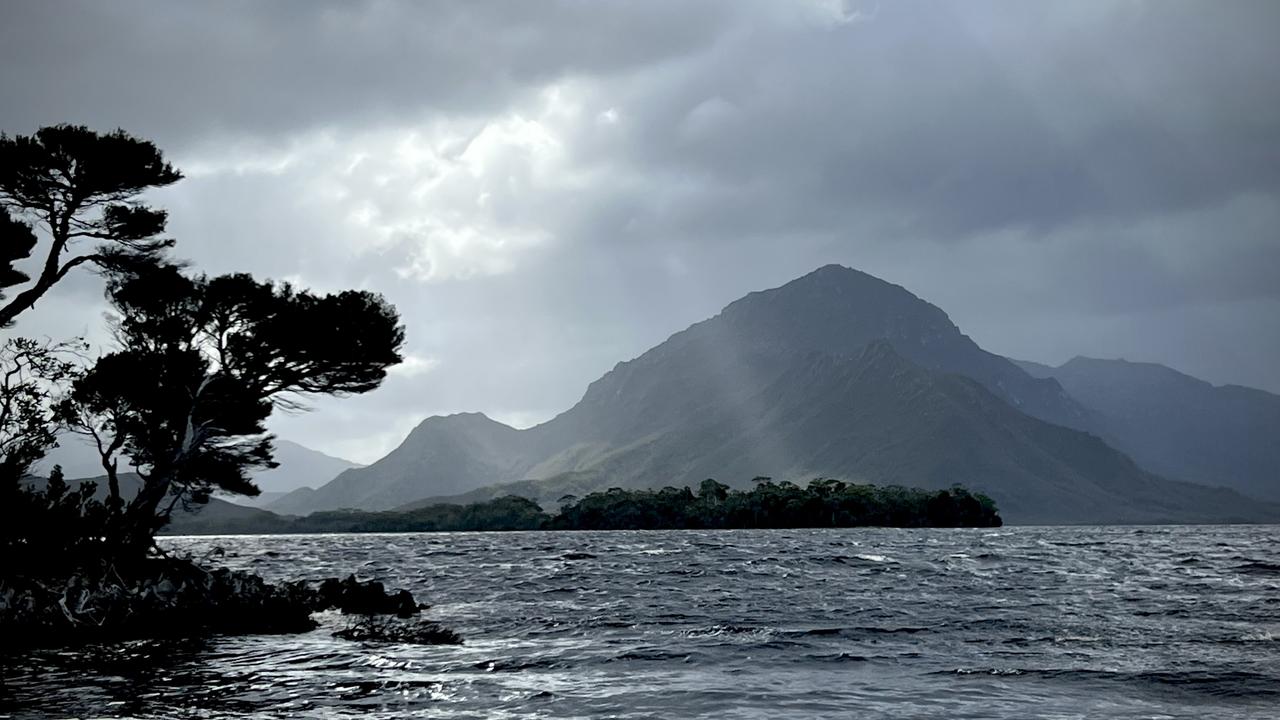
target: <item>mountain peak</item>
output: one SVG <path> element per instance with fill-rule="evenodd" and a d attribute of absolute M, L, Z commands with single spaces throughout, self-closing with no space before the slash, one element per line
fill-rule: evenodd
<path fill-rule="evenodd" d="M 799 278 L 792 282 L 799 281 L 811 277 L 821 277 L 825 276 L 832 277 L 846 276 L 850 277 L 857 276 L 878 279 L 862 271 L 846 266 L 835 263 L 831 263 L 822 266 Z"/>
<path fill-rule="evenodd" d="M 785 348 L 802 352 L 818 351 L 852 355 L 874 340 L 920 344 L 956 340 L 962 335 L 943 311 L 901 287 L 855 269 L 833 264 L 824 266 L 779 287 L 750 294 L 730 304 L 711 322 L 720 325 L 717 334 L 735 340 L 739 347 Z"/>
<path fill-rule="evenodd" d="M 886 290 L 895 289 L 912 298 L 919 299 L 901 286 L 887 281 L 866 272 L 846 266 L 832 263 L 822 266 L 804 275 L 794 279 L 775 289 L 764 291 L 764 294 L 772 293 L 789 289 L 820 288 L 828 290 L 844 287 L 864 286 Z"/>

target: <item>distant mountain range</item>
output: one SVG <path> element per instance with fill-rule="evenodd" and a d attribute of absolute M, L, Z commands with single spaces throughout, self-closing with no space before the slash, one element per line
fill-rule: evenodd
<path fill-rule="evenodd" d="M 1216 386 L 1158 364 L 1077 357 L 1056 368 L 1029 362 L 1017 363 L 1033 376 L 1056 379 L 1069 394 L 1093 411 L 1093 430 L 1117 448 L 1123 449 L 1145 468 L 1170 477 L 1210 485 L 1223 485 L 1261 499 L 1280 501 L 1280 396 L 1237 385 Z"/>
<path fill-rule="evenodd" d="M 1201 474 L 1190 471 L 1204 457 L 1191 449 L 1181 455 L 1150 450 L 1168 464 L 1130 460 L 1145 455 L 1139 439 L 1165 433 L 1158 425 L 1141 434 L 1118 406 L 1072 389 L 1075 380 L 1059 376 L 1058 370 L 1014 362 L 981 349 L 941 311 L 903 288 L 833 264 L 773 290 L 748 295 L 591 383 L 580 403 L 548 422 L 520 431 L 475 414 L 428 418 L 386 457 L 367 467 L 347 470 L 316 490 L 295 491 L 269 505 L 273 511 L 294 514 L 337 508 L 389 509 L 447 497 L 462 501 L 512 492 L 553 504 L 560 496 L 608 488 L 696 484 L 708 476 L 739 487 L 758 474 L 800 482 L 819 475 L 864 482 L 942 488 L 958 482 L 993 496 L 1007 522 L 1277 521 L 1280 509 L 1224 489 L 1163 479 L 1148 470 L 1240 489 L 1276 488 L 1278 462 L 1261 451 L 1242 464 L 1257 471 L 1247 477 L 1227 472 L 1224 459 Z M 1280 424 L 1261 410 L 1228 427 L 1249 426 L 1248 438 L 1274 436 Z M 1277 397 L 1256 391 L 1260 408 Z"/>
<path fill-rule="evenodd" d="M 259 471 L 251 476 L 263 493 L 256 497 L 235 496 L 226 498 L 234 503 L 254 507 L 261 507 L 300 489 L 323 486 L 345 470 L 361 466 L 349 461 L 327 455 L 287 440 L 275 441 L 275 460 L 280 464 L 277 468 Z M 37 475 L 46 475 L 55 464 L 62 466 L 65 476 L 69 478 L 94 478 L 104 475 L 96 450 L 83 438 L 71 434 L 60 438 L 59 445 L 33 469 Z"/>

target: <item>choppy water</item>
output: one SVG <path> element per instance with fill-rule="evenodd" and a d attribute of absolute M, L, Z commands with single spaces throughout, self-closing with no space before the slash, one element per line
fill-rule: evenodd
<path fill-rule="evenodd" d="M 6 661 L 0 716 L 225 717 L 248 713 L 261 717 L 815 718 L 824 717 L 1280 718 L 1280 527 L 1010 528 L 991 530 L 839 530 L 370 535 L 174 538 L 166 544 L 198 555 L 221 545 L 225 564 L 280 579 L 356 573 L 405 588 L 435 605 L 427 614 L 462 632 L 465 646 L 364 645 L 330 638 L 340 618 L 307 635 L 216 639 L 200 643 L 136 643 L 80 653 L 45 653 Z"/>

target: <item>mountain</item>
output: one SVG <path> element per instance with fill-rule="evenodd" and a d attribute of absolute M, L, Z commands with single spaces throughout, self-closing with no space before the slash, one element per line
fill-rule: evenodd
<path fill-rule="evenodd" d="M 355 463 L 327 455 L 287 440 L 279 439 L 275 442 L 275 459 L 279 464 L 278 468 L 256 471 L 251 477 L 263 492 L 259 497 L 229 496 L 222 499 L 241 505 L 260 507 L 279 499 L 288 493 L 304 487 L 318 487 L 327 483 L 345 470 L 360 466 Z M 54 464 L 60 464 L 67 478 L 88 478 L 100 476 L 103 472 L 96 450 L 86 439 L 75 435 L 62 435 L 57 446 L 33 470 L 38 474 L 47 474 Z"/>
<path fill-rule="evenodd" d="M 258 497 L 228 496 L 223 498 L 233 503 L 255 507 L 265 507 L 287 496 L 290 492 L 323 486 L 346 470 L 361 466 L 347 460 L 331 456 L 287 440 L 276 440 L 274 458 L 279 465 L 275 468 L 256 472 L 251 476 L 262 492 Z"/>
<path fill-rule="evenodd" d="M 302 487 L 318 487 L 328 482 L 342 472 L 361 465 L 347 460 L 331 456 L 287 440 L 280 439 L 275 442 L 274 457 L 279 466 L 272 469 L 260 471 L 253 475 L 254 481 L 264 493 L 286 493 Z"/>
<path fill-rule="evenodd" d="M 739 486 L 758 474 L 797 481 L 821 475 L 871 482 L 942 488 L 959 481 L 991 493 L 1010 522 L 1069 522 L 1238 519 L 1267 515 L 1236 495 L 1160 480 L 1091 435 L 1070 428 L 1091 427 L 1098 419 L 1051 378 L 1036 378 L 1007 359 L 982 350 L 939 309 L 902 288 L 849 268 L 828 265 L 776 289 L 750 294 L 594 381 L 576 406 L 536 428 L 518 431 L 476 414 L 429 418 L 387 457 L 365 468 L 349 470 L 306 497 L 286 497 L 271 508 L 299 513 L 343 507 L 389 509 L 419 498 L 455 495 L 509 482 L 545 501 L 566 489 L 577 494 L 610 486 L 692 485 L 709 476 Z"/>
<path fill-rule="evenodd" d="M 533 464 L 527 458 L 533 454 L 521 451 L 527 446 L 528 435 L 477 413 L 430 417 L 415 428 L 399 447 L 369 467 L 347 470 L 316 490 L 304 489 L 293 492 L 267 505 L 268 509 L 283 514 L 306 514 L 314 510 L 353 507 L 368 509 L 387 509 L 422 497 L 424 486 L 445 494 L 461 493 L 492 481 L 487 478 L 516 479 Z"/>
<path fill-rule="evenodd" d="M 1022 362 L 1018 364 L 1034 376 L 1056 379 L 1071 396 L 1090 409 L 1097 418 L 1097 432 L 1114 445 L 1128 453 L 1142 466 L 1168 476 L 1199 483 L 1226 486 L 1255 497 L 1280 502 L 1280 396 L 1255 389 L 1232 385 L 1216 386 L 1159 364 L 1077 357 L 1058 367 Z"/>
<path fill-rule="evenodd" d="M 672 431 L 609 455 L 588 469 L 540 480 L 483 488 L 452 500 L 469 503 L 506 494 L 520 494 L 550 503 L 561 496 L 609 486 L 638 487 L 651 484 L 651 478 L 697 478 L 715 476 L 746 478 L 758 473 L 778 478 L 809 478 L 824 475 L 856 481 L 944 489 L 957 482 L 995 497 L 1005 518 L 1022 523 L 1133 523 L 1194 521 L 1204 517 L 1203 508 L 1212 508 L 1223 521 L 1278 517 L 1279 507 L 1260 513 L 1255 502 L 1229 491 L 1167 481 L 1146 472 L 1095 436 L 1048 423 L 1021 413 L 973 380 L 959 375 L 933 373 L 901 357 L 888 341 L 875 341 L 856 356 L 812 354 L 795 363 L 754 399 L 764 412 L 745 417 L 710 409 L 673 427 Z"/>

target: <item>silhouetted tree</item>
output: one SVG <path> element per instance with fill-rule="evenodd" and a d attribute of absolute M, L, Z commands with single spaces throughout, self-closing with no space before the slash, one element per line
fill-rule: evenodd
<path fill-rule="evenodd" d="M 76 369 L 74 354 L 83 348 L 76 342 L 58 343 L 42 342 L 25 338 L 9 338 L 0 345 L 0 483 L 7 489 L 15 488 L 19 481 L 56 441 L 58 396 L 63 386 L 73 375 Z"/>
<path fill-rule="evenodd" d="M 213 489 L 253 496 L 259 492 L 247 475 L 253 468 L 274 467 L 271 439 L 264 425 L 275 406 L 298 408 L 305 395 L 346 395 L 374 390 L 385 378 L 386 368 L 399 362 L 404 336 L 395 309 L 374 293 L 350 291 L 321 296 L 283 284 L 258 281 L 247 275 L 189 276 L 173 265 L 159 264 L 110 275 L 107 296 L 116 313 L 114 328 L 119 349 L 101 357 L 75 384 L 63 416 L 81 431 L 99 440 L 100 452 L 119 450 L 130 459 L 143 482 L 137 495 L 124 509 L 124 524 L 131 540 L 148 541 L 178 502 L 205 502 Z M 114 458 L 103 458 L 113 488 Z"/>
<path fill-rule="evenodd" d="M 708 478 L 700 483 L 698 496 L 703 502 L 714 506 L 723 502 L 726 498 L 730 490 L 730 487 L 711 478 Z"/>
<path fill-rule="evenodd" d="M 30 136 L 0 134 L 0 290 L 32 281 L 0 308 L 0 327 L 8 325 L 76 267 L 86 264 L 108 267 L 127 259 L 154 258 L 173 243 L 160 237 L 166 222 L 166 213 L 138 203 L 138 196 L 147 189 L 171 185 L 183 176 L 167 163 L 154 145 L 119 130 L 101 135 L 83 126 L 59 125 L 41 128 Z M 13 266 L 33 253 L 37 246 L 35 228 L 44 232 L 47 244 L 40 269 L 34 281 Z M 76 251 L 83 242 L 94 242 L 93 246 Z"/>

